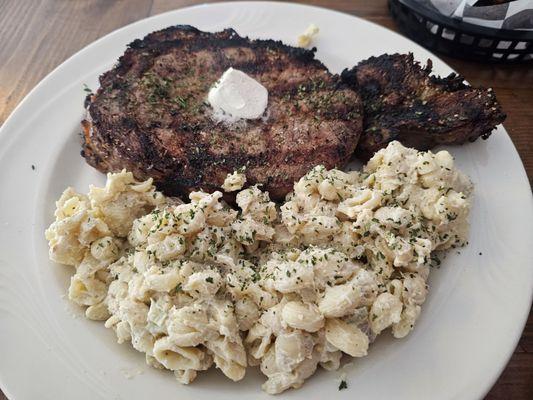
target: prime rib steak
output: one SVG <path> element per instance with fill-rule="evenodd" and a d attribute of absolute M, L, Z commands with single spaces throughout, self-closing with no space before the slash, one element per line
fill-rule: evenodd
<path fill-rule="evenodd" d="M 228 173 L 245 166 L 248 184 L 262 184 L 274 199 L 281 199 L 292 189 L 293 183 L 319 163 L 329 168 L 343 167 L 353 154 L 362 130 L 362 103 L 358 92 L 337 75 L 331 74 L 323 64 L 314 58 L 314 51 L 291 47 L 274 40 L 252 40 L 239 36 L 232 28 L 216 33 L 203 32 L 190 26 L 174 26 L 148 35 L 132 42 L 115 67 L 101 76 L 99 89 L 86 99 L 87 116 L 83 122 L 84 140 L 82 154 L 90 165 L 103 172 L 129 169 L 137 179 L 153 178 L 157 187 L 168 195 L 184 195 L 195 188 L 210 191 L 219 189 Z M 209 89 L 229 67 L 243 71 L 265 86 L 269 93 L 268 107 L 263 118 L 230 124 L 215 120 L 206 99 Z"/>

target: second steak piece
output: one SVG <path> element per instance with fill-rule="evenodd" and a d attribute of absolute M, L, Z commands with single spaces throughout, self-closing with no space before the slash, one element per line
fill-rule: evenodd
<path fill-rule="evenodd" d="M 453 73 L 444 78 L 430 76 L 432 64 L 429 59 L 425 68 L 415 61 L 412 54 L 385 54 L 378 57 L 371 57 L 350 70 L 345 70 L 342 75 L 344 80 L 358 88 L 363 98 L 364 108 L 364 129 L 355 153 L 359 158 L 368 159 L 377 151 L 393 140 L 398 140 L 406 146 L 426 150 L 440 144 L 460 144 L 474 141 L 479 137 L 488 138 L 495 126 L 503 122 L 506 116 L 503 112 L 491 89 L 475 88 L 465 84 L 462 77 Z"/>

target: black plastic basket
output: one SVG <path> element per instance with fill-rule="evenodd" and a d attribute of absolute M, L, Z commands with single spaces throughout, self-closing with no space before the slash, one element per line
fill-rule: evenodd
<path fill-rule="evenodd" d="M 413 40 L 428 48 L 449 56 L 466 59 L 487 62 L 520 62 L 533 60 L 533 32 L 516 30 L 496 29 L 479 26 L 446 17 L 439 13 L 421 5 L 412 0 L 389 0 L 389 9 L 400 30 Z"/>

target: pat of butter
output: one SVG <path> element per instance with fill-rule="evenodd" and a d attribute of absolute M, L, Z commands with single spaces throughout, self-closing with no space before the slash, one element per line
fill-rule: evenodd
<path fill-rule="evenodd" d="M 208 101 L 213 109 L 215 117 L 219 119 L 228 119 L 234 121 L 240 119 L 256 119 L 262 116 L 267 107 L 268 99 L 268 90 L 261 84 L 242 71 L 230 68 L 224 72 L 219 81 L 210 89 L 208 96 Z"/>

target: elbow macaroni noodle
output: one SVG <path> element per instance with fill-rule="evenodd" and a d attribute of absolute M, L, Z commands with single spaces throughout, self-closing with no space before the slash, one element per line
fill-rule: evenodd
<path fill-rule="evenodd" d="M 85 307 L 87 318 L 102 321 L 115 332 L 119 343 L 130 342 L 135 349 L 146 354 L 148 365 L 173 371 L 178 381 L 187 384 L 213 365 L 235 382 L 243 378 L 248 365 L 258 365 L 267 378 L 262 388 L 272 394 L 299 387 L 320 366 L 331 371 L 339 368 L 342 353 L 358 358 L 367 355 L 369 345 L 379 333 L 390 328 L 394 337 L 402 338 L 412 330 L 428 292 L 426 282 L 431 264 L 438 261 L 433 252 L 466 244 L 471 187 L 469 180 L 454 168 L 449 152 L 418 152 L 394 142 L 374 155 L 361 172 L 345 172 L 316 167 L 298 181 L 284 203 L 277 207 L 257 185 L 242 189 L 236 194 L 237 210 L 223 202 L 221 193 L 192 192 L 188 204 L 166 197 L 155 190 L 151 180 L 137 183 L 130 172 L 109 174 L 105 188 L 91 187 L 87 197 L 68 188 L 57 202 L 56 219 L 46 231 L 52 261 L 75 267 L 68 293 L 71 301 Z M 243 175 L 236 173 L 228 175 L 227 190 L 236 190 L 246 182 Z"/>

